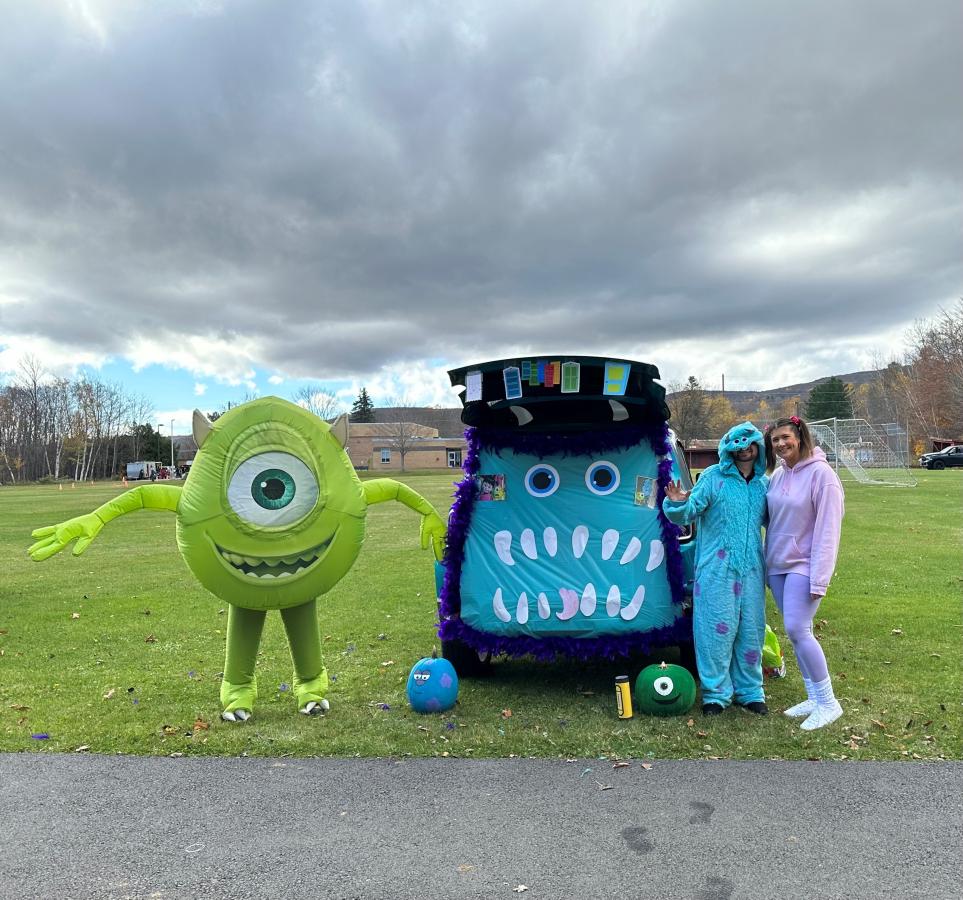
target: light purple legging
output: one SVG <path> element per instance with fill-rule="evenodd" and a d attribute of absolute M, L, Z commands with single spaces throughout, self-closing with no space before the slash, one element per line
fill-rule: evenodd
<path fill-rule="evenodd" d="M 810 592 L 810 580 L 808 576 L 792 574 L 769 575 L 768 579 L 777 607 L 782 615 L 786 632 L 792 644 L 802 676 L 815 684 L 828 678 L 828 668 L 823 650 L 813 634 L 813 619 L 818 609 L 820 600 L 812 600 Z"/>

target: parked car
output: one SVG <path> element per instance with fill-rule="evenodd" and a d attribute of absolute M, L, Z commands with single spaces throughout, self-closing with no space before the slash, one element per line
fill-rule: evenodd
<path fill-rule="evenodd" d="M 937 452 L 927 453 L 919 457 L 919 463 L 920 467 L 932 470 L 941 470 L 948 467 L 963 467 L 963 445 L 954 445 Z"/>
<path fill-rule="evenodd" d="M 656 367 L 628 360 L 566 356 L 499 360 L 450 371 L 451 383 L 464 386 L 462 421 L 467 425 L 468 453 L 449 522 L 446 561 L 436 568 L 442 652 L 462 675 L 480 674 L 494 655 L 606 659 L 678 645 L 683 663 L 694 669 L 690 608 L 694 542 L 693 528 L 680 529 L 664 518 L 659 501 L 668 479 L 680 479 L 687 489 L 692 485 L 683 450 L 666 423 L 669 415 Z"/>

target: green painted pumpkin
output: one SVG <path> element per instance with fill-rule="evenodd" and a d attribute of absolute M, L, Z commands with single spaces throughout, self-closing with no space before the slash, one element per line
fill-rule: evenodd
<path fill-rule="evenodd" d="M 681 666 L 663 663 L 656 665 L 651 665 L 642 670 L 635 683 L 635 692 L 636 704 L 640 711 L 650 715 L 663 716 L 681 715 L 687 712 L 695 702 L 696 694 L 696 684 L 690 672 Z"/>

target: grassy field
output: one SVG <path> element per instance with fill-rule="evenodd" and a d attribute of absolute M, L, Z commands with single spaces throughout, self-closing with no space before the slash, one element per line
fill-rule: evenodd
<path fill-rule="evenodd" d="M 458 706 L 447 716 L 418 716 L 407 707 L 404 690 L 410 666 L 437 645 L 431 558 L 417 547 L 418 517 L 396 503 L 371 508 L 367 541 L 355 568 L 320 603 L 326 660 L 332 678 L 331 711 L 323 720 L 299 716 L 290 693 L 291 665 L 279 617 L 269 614 L 259 665 L 260 700 L 251 722 L 235 726 L 219 721 L 218 695 L 226 620 L 224 605 L 197 585 L 176 551 L 173 514 L 141 511 L 110 524 L 81 558 L 65 553 L 39 565 L 26 557 L 31 529 L 89 511 L 123 488 L 115 485 L 0 487 L 0 750 L 200 755 L 531 756 L 632 758 L 929 759 L 961 758 L 961 502 L 963 471 L 921 472 L 915 489 L 847 485 L 847 512 L 838 573 L 817 621 L 845 716 L 827 729 L 807 734 L 780 714 L 761 719 L 738 709 L 707 721 L 695 710 L 687 717 L 616 719 L 613 686 L 615 674 L 635 676 L 646 660 L 585 664 L 499 661 L 490 679 L 462 681 Z M 778 711 L 801 698 L 802 686 L 776 611 L 770 606 L 770 621 L 783 641 L 791 674 L 767 683 L 770 705 Z M 450 475 L 408 475 L 405 480 L 446 511 L 453 492 Z"/>

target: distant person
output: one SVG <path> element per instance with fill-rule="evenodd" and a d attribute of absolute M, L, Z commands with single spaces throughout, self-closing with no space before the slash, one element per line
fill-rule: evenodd
<path fill-rule="evenodd" d="M 759 716 L 768 714 L 763 687 L 762 652 L 765 635 L 765 568 L 761 529 L 765 515 L 768 480 L 765 474 L 763 435 L 748 421 L 731 428 L 718 444 L 720 462 L 704 471 L 690 493 L 682 489 L 681 482 L 670 482 L 666 488 L 662 511 L 675 524 L 687 524 L 698 521 L 693 606 L 693 630 L 697 667 L 702 690 L 702 713 L 707 716 L 720 714 L 734 702 Z"/>
<path fill-rule="evenodd" d="M 767 498 L 769 518 L 766 536 L 766 558 L 768 581 L 794 650 L 807 693 L 808 699 L 784 711 L 788 717 L 806 717 L 799 727 L 807 731 L 820 728 L 838 719 L 844 711 L 834 695 L 825 655 L 812 630 L 814 617 L 827 590 L 835 568 L 844 511 L 844 495 L 839 479 L 820 448 L 816 446 L 806 424 L 797 416 L 779 419 L 767 429 L 765 439 L 767 470 L 771 475 Z"/>

